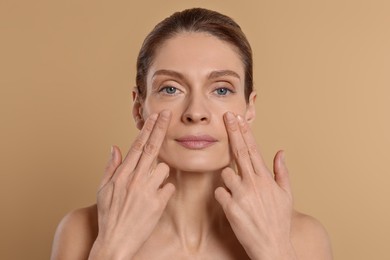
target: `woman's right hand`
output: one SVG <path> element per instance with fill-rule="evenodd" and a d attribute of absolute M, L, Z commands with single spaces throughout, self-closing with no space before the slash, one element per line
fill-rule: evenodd
<path fill-rule="evenodd" d="M 99 231 L 88 259 L 131 259 L 153 231 L 175 189 L 174 185 L 170 183 L 162 185 L 169 174 L 169 167 L 163 163 L 156 164 L 156 160 L 170 121 L 171 112 L 166 110 L 158 114 L 153 114 L 147 119 L 143 128 L 131 147 L 123 162 L 120 150 L 116 146 L 112 147 L 112 156 L 106 168 L 97 196 L 98 220 Z"/>

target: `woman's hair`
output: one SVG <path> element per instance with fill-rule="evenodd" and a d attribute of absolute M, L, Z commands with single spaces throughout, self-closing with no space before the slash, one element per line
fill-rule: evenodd
<path fill-rule="evenodd" d="M 143 100 L 146 98 L 146 79 L 149 68 L 155 57 L 157 49 L 167 40 L 182 32 L 203 32 L 214 36 L 236 47 L 244 65 L 245 77 L 245 98 L 248 103 L 249 96 L 253 89 L 253 70 L 252 51 L 249 42 L 238 24 L 229 17 L 214 11 L 201 8 L 195 8 L 177 12 L 165 19 L 155 26 L 153 30 L 146 37 L 140 50 L 137 60 L 137 67 L 136 84 L 140 99 Z"/>

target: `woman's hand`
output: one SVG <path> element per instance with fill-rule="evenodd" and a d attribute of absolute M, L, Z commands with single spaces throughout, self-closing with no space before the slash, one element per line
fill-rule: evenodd
<path fill-rule="evenodd" d="M 247 123 L 240 116 L 236 117 L 229 112 L 224 115 L 224 119 L 230 142 L 231 149 L 238 167 L 238 174 L 230 166 L 222 171 L 222 178 L 227 188 L 219 187 L 215 190 L 215 197 L 221 205 L 234 232 L 250 258 L 255 259 L 267 260 L 296 259 L 295 253 L 290 241 L 290 235 L 293 201 L 288 172 L 284 162 L 284 154 L 280 150 L 276 155 L 274 161 L 274 175 L 268 170 L 259 152 L 254 138 Z"/>
<path fill-rule="evenodd" d="M 167 203 L 176 188 L 170 183 L 162 184 L 169 174 L 169 167 L 163 163 L 156 164 L 156 158 L 158 154 L 169 124 L 171 115 L 169 111 L 163 111 L 159 115 L 153 114 L 147 119 L 143 128 L 131 147 L 123 163 L 120 149 L 113 146 L 112 157 L 107 166 L 98 192 L 97 199 L 99 233 L 91 251 L 89 259 L 131 259 L 150 235 L 158 222 Z"/>

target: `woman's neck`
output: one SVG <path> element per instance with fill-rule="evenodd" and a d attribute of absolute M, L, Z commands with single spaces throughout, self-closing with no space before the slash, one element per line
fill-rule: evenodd
<path fill-rule="evenodd" d="M 180 240 L 181 245 L 186 249 L 190 251 L 198 251 L 203 247 L 211 236 L 220 236 L 222 232 L 226 230 L 229 225 L 221 207 L 214 197 L 214 192 L 217 187 L 221 185 L 220 171 L 216 172 L 182 172 L 171 170 L 170 175 L 167 181 L 173 183 L 176 188 L 175 194 L 171 198 L 162 217 L 162 221 L 166 227 L 170 228 Z"/>

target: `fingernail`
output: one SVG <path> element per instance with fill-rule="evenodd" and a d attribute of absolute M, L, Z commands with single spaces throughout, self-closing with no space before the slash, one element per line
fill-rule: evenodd
<path fill-rule="evenodd" d="M 226 119 L 228 119 L 230 121 L 234 120 L 235 117 L 234 117 L 233 113 L 229 112 L 228 112 L 224 115 L 226 115 Z"/>
<path fill-rule="evenodd" d="M 238 122 L 242 125 L 244 124 L 244 120 L 242 116 L 240 115 L 238 115 L 237 118 Z"/>
<path fill-rule="evenodd" d="M 285 153 L 284 149 L 281 153 L 281 158 L 284 165 L 285 163 Z"/>
<path fill-rule="evenodd" d="M 111 146 L 111 152 L 110 150 L 111 155 L 111 159 L 113 159 L 115 154 L 114 146 Z"/>
<path fill-rule="evenodd" d="M 170 115 L 170 111 L 168 110 L 164 110 L 159 114 L 164 118 L 168 118 Z"/>

